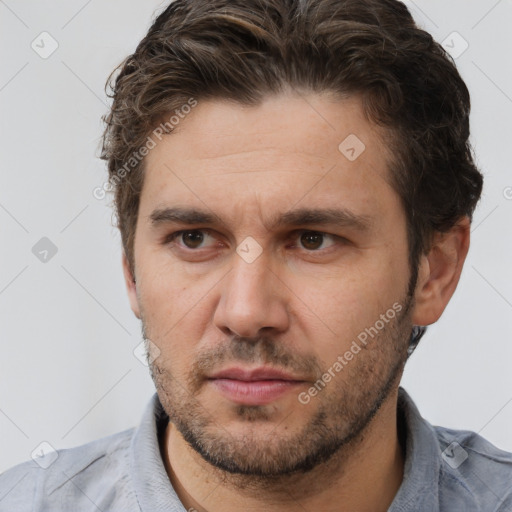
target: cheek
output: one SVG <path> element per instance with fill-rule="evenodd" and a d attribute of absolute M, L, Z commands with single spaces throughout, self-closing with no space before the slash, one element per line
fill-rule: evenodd
<path fill-rule="evenodd" d="M 178 359 L 184 357 L 184 348 L 188 351 L 202 339 L 205 327 L 211 319 L 212 312 L 211 297 L 215 283 L 219 279 L 210 279 L 211 276 L 190 276 L 177 264 L 171 264 L 168 258 L 148 252 L 140 257 L 138 261 L 143 263 L 138 266 L 138 288 L 139 304 L 141 308 L 148 338 L 157 344 L 162 351 L 168 354 L 172 351 Z"/>
<path fill-rule="evenodd" d="M 407 282 L 407 275 L 393 268 L 392 258 L 383 256 L 380 260 L 373 257 L 359 263 L 358 267 L 346 267 L 320 279 L 300 278 L 292 288 L 303 291 L 298 293 L 299 299 L 295 301 L 296 320 L 301 330 L 305 332 L 322 359 L 332 358 L 349 347 L 351 343 L 362 331 L 371 326 L 397 302 L 401 303 L 404 298 L 404 292 Z"/>

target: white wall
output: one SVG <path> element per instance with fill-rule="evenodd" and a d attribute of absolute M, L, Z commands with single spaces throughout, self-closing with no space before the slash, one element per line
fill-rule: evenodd
<path fill-rule="evenodd" d="M 140 327 L 127 305 L 120 265 L 120 243 L 107 202 L 94 199 L 92 191 L 106 180 L 105 164 L 95 157 L 102 128 L 100 118 L 107 110 L 103 88 L 107 75 L 136 45 L 149 27 L 154 11 L 164 8 L 167 2 L 147 1 L 13 1 L 0 2 L 0 109 L 1 143 L 0 224 L 1 235 L 0 298 L 0 471 L 27 459 L 42 440 L 58 448 L 70 447 L 137 425 L 144 407 L 154 389 L 147 368 L 131 353 L 140 341 Z M 509 154 L 511 142 L 512 80 L 510 64 L 512 1 L 418 0 L 406 2 L 419 22 L 440 41 L 456 30 L 470 45 L 456 62 L 471 91 L 473 103 L 472 132 L 479 163 L 485 175 L 484 195 L 475 215 L 472 246 L 458 289 L 443 318 L 428 331 L 408 365 L 403 383 L 431 423 L 478 431 L 501 448 L 512 450 L 512 266 L 512 177 Z M 48 237 L 59 251 L 44 264 L 31 251 L 42 237 Z M 43 31 L 50 33 L 60 46 L 48 59 L 42 59 L 30 46 L 35 38 L 40 51 L 51 48 L 51 42 L 37 37 Z M 461 41 L 454 39 L 454 50 L 461 49 Z"/>

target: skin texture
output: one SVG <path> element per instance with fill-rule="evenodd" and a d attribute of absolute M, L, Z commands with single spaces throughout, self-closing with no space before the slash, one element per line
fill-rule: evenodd
<path fill-rule="evenodd" d="M 297 511 L 298 503 L 307 510 L 386 511 L 402 481 L 404 455 L 399 442 L 396 421 L 397 390 L 405 361 L 412 325 L 428 325 L 438 320 L 456 287 L 469 245 L 469 220 L 465 217 L 448 233 L 436 236 L 431 251 L 421 258 L 416 283 L 410 281 L 405 215 L 398 196 L 390 185 L 388 165 L 391 159 L 380 131 L 363 116 L 359 98 L 336 99 L 329 95 L 282 93 L 253 108 L 218 100 L 200 102 L 171 135 L 166 136 L 146 157 L 146 171 L 135 238 L 135 276 L 131 275 L 125 257 L 123 264 L 131 308 L 141 321 L 153 360 L 150 367 L 161 402 L 171 419 L 163 443 L 164 462 L 170 479 L 187 509 L 229 512 L 235 510 Z M 252 369 L 264 366 L 285 370 L 297 381 L 286 393 L 262 405 L 250 405 L 224 396 L 209 378 L 228 367 Z M 279 215 L 297 209 L 345 209 L 366 220 L 367 227 L 329 223 L 272 225 Z M 378 325 L 377 334 L 361 347 L 306 405 L 299 400 L 351 347 L 365 329 Z M 214 215 L 211 223 L 152 222 L 156 211 L 175 207 L 200 209 Z M 352 133 L 365 143 L 365 150 L 352 162 L 337 147 Z M 246 237 L 252 237 L 250 254 L 259 256 L 249 263 L 235 249 L 248 247 Z M 377 323 L 393 307 L 396 313 L 390 321 Z M 170 239 L 170 235 L 181 230 L 200 230 Z"/>

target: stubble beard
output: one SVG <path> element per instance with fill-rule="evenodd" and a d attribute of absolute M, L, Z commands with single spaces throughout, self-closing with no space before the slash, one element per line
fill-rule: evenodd
<path fill-rule="evenodd" d="M 262 337 L 255 341 L 239 338 L 198 357 L 186 377 L 179 380 L 175 378 L 163 356 L 150 363 L 151 374 L 161 403 L 170 420 L 186 441 L 205 461 L 225 475 L 233 483 L 245 487 L 251 482 L 260 485 L 275 485 L 294 475 L 307 473 L 323 464 L 333 463 L 333 458 L 342 459 L 350 454 L 383 404 L 398 385 L 407 357 L 407 349 L 411 328 L 410 314 L 413 303 L 411 296 L 407 295 L 400 313 L 381 330 L 309 404 L 303 405 L 297 401 L 297 408 L 314 407 L 315 411 L 301 428 L 292 433 L 273 418 L 273 409 L 269 406 L 247 406 L 232 404 L 237 420 L 244 423 L 244 434 L 235 435 L 219 423 L 219 419 L 201 403 L 199 395 L 205 382 L 202 378 L 207 370 L 218 368 L 221 361 L 268 364 L 295 372 L 307 372 L 321 376 L 325 369 L 315 360 L 296 356 L 270 338 Z M 261 424 L 267 426 L 274 421 L 275 426 L 262 435 Z M 293 409 L 281 422 L 293 419 Z M 145 340 L 147 329 L 143 319 L 142 327 Z"/>

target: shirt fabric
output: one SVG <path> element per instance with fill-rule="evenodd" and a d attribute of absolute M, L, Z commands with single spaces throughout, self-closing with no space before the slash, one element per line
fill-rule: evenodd
<path fill-rule="evenodd" d="M 139 426 L 74 448 L 59 450 L 44 457 L 19 464 L 0 475 L 0 512 L 187 512 L 175 492 L 166 473 L 159 446 L 168 419 L 155 392 L 148 405 Z M 400 428 L 405 434 L 405 461 L 403 481 L 388 512 L 512 512 L 512 454 L 499 449 L 474 432 L 435 427 L 423 419 L 409 395 L 400 387 L 398 405 L 398 419 Z"/>

